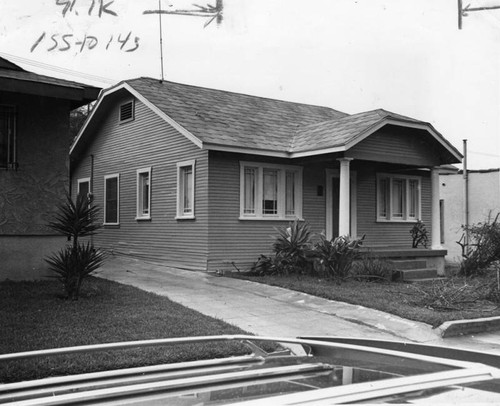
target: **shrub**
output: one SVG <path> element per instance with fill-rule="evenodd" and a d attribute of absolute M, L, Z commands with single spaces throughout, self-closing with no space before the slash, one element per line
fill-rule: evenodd
<path fill-rule="evenodd" d="M 68 194 L 65 203 L 59 206 L 59 211 L 55 216 L 54 221 L 50 222 L 48 226 L 58 232 L 68 237 L 72 244 L 64 248 L 57 253 L 50 256 L 45 259 L 48 264 L 50 269 L 56 274 L 55 277 L 62 283 L 68 298 L 72 300 L 78 300 L 80 289 L 84 279 L 101 266 L 104 259 L 103 253 L 93 247 L 90 243 L 84 244 L 79 243 L 79 238 L 92 235 L 101 227 L 97 222 L 98 208 L 91 204 L 88 200 L 86 196 L 78 195 L 75 203 Z"/>
<path fill-rule="evenodd" d="M 464 233 L 458 243 L 462 248 L 462 259 L 460 267 L 460 274 L 464 276 L 472 276 L 484 274 L 489 267 L 495 262 L 500 260 L 500 224 L 498 223 L 499 213 L 492 222 L 490 215 L 485 222 L 475 224 L 468 227 L 463 227 Z M 466 232 L 470 236 L 468 245 L 465 240 Z"/>
<path fill-rule="evenodd" d="M 296 220 L 285 228 L 275 228 L 278 234 L 273 245 L 273 249 L 275 256 L 273 261 L 276 272 L 286 274 L 296 274 L 309 273 L 312 268 L 312 245 L 311 241 L 312 235 L 308 223 Z"/>
<path fill-rule="evenodd" d="M 340 236 L 333 239 L 329 240 L 321 233 L 319 241 L 314 246 L 314 250 L 319 266 L 317 266 L 327 277 L 331 277 L 339 282 L 347 277 L 354 261 L 359 258 L 359 248 L 363 242 L 364 236 L 360 239 L 352 239 L 347 236 Z"/>
<path fill-rule="evenodd" d="M 419 219 L 415 225 L 414 225 L 410 231 L 411 237 L 412 235 L 412 248 L 416 248 L 420 245 L 425 246 L 423 247 L 427 248 L 428 242 L 428 232 L 426 228 L 424 223 L 420 220 Z"/>
<path fill-rule="evenodd" d="M 353 279 L 360 280 L 365 280 L 378 282 L 385 281 L 392 281 L 394 277 L 396 270 L 393 264 L 389 261 L 385 259 L 376 257 L 372 255 L 364 255 L 361 260 L 353 264 L 351 275 L 352 275 Z"/>

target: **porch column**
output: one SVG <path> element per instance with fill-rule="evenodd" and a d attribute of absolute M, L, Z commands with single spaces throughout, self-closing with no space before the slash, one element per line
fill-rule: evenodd
<path fill-rule="evenodd" d="M 339 188 L 339 236 L 346 236 L 350 234 L 350 162 L 353 158 L 339 158 L 340 165 Z"/>
<path fill-rule="evenodd" d="M 432 230 L 431 231 L 431 249 L 442 249 L 441 243 L 440 228 L 440 208 L 439 189 L 440 191 L 439 182 L 439 170 L 436 166 L 431 169 L 431 173 L 432 199 L 431 214 L 432 218 L 431 223 Z"/>

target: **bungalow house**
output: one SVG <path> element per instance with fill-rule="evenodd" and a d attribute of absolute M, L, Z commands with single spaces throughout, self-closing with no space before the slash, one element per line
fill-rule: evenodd
<path fill-rule="evenodd" d="M 439 165 L 461 162 L 461 154 L 428 123 L 382 110 L 376 110 L 350 115 L 329 108 L 275 100 L 147 78 L 139 78 L 122 82 L 102 92 L 95 108 L 84 125 L 71 149 L 71 176 L 74 192 L 91 193 L 95 203 L 101 207 L 104 229 L 93 238 L 96 244 L 116 254 L 161 261 L 169 266 L 195 270 L 248 269 L 258 256 L 270 252 L 275 227 L 281 227 L 296 219 L 306 220 L 315 232 L 325 232 L 329 238 L 340 235 L 365 236 L 365 247 L 396 257 L 422 256 L 443 271 L 445 253 L 439 242 Z M 432 248 L 412 251 L 410 230 L 419 218 L 423 221 L 432 236 Z"/>
<path fill-rule="evenodd" d="M 25 70 L 4 58 L 0 58 L 0 259 L 0 279 L 37 279 L 45 274 L 47 266 L 43 259 L 47 254 L 59 249 L 65 242 L 64 238 L 57 235 L 46 226 L 58 204 L 64 200 L 69 184 L 69 164 L 68 155 L 71 142 L 69 134 L 69 123 L 70 111 L 78 107 L 89 103 L 97 98 L 100 89 L 82 84 L 40 75 Z"/>

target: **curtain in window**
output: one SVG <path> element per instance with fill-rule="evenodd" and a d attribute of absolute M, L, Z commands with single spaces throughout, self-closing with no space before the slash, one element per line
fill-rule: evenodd
<path fill-rule="evenodd" d="M 295 172 L 286 171 L 285 182 L 285 216 L 291 216 L 295 215 Z"/>
<path fill-rule="evenodd" d="M 392 186 L 392 216 L 396 218 L 403 218 L 404 212 L 404 206 L 405 202 L 404 198 L 405 190 L 405 179 L 393 179 Z"/>
<path fill-rule="evenodd" d="M 419 201 L 418 188 L 418 181 L 414 179 L 410 179 L 409 182 L 409 208 L 408 217 L 414 219 L 418 218 L 418 205 Z"/>
<path fill-rule="evenodd" d="M 149 173 L 141 173 L 140 176 L 140 194 L 141 192 L 140 200 L 141 198 L 140 214 L 144 215 L 148 215 L 149 214 L 149 210 L 150 184 Z"/>
<path fill-rule="evenodd" d="M 250 168 L 246 167 L 244 171 L 244 214 L 255 214 L 255 202 L 256 182 L 256 178 L 257 168 Z"/>
<path fill-rule="evenodd" d="M 13 107 L 5 106 L 0 106 L 0 167 L 6 167 L 10 164 L 15 162 L 15 134 L 14 130 L 15 120 L 15 112 Z"/>
<path fill-rule="evenodd" d="M 182 182 L 181 188 L 183 195 L 183 214 L 188 214 L 192 213 L 193 207 L 192 201 L 193 187 L 193 169 L 190 165 L 182 168 L 181 180 Z"/>
<path fill-rule="evenodd" d="M 277 198 L 278 194 L 278 170 L 270 169 L 263 169 L 263 214 L 277 214 L 278 212 Z"/>
<path fill-rule="evenodd" d="M 379 209 L 379 217 L 381 217 L 386 218 L 387 216 L 388 205 L 389 199 L 388 200 L 389 192 L 389 182 L 387 178 L 384 178 L 379 180 L 379 201 L 378 205 Z"/>

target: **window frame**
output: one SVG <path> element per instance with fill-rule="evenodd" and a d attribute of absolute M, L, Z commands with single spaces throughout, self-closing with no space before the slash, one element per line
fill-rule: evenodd
<path fill-rule="evenodd" d="M 151 212 L 152 180 L 152 167 L 147 167 L 145 168 L 137 169 L 136 174 L 136 220 L 151 220 Z M 147 213 L 144 213 L 143 201 L 144 195 L 142 192 L 142 184 L 141 180 L 144 174 L 148 174 L 148 180 L 149 184 L 148 191 L 148 208 Z"/>
<path fill-rule="evenodd" d="M 120 124 L 129 122 L 135 120 L 135 101 L 136 100 L 132 99 L 119 104 L 118 113 L 118 120 Z M 131 117 L 124 119 L 122 119 L 122 108 L 128 104 L 131 104 Z"/>
<path fill-rule="evenodd" d="M 196 175 L 196 160 L 189 160 L 176 163 L 177 171 L 177 198 L 176 219 L 182 220 L 183 219 L 195 219 L 195 189 L 196 181 L 195 183 Z M 185 192 L 184 183 L 182 177 L 185 168 L 191 168 L 192 178 L 192 184 L 189 198 L 191 202 L 192 207 L 190 212 L 186 212 L 184 201 L 185 201 L 184 196 L 185 198 L 184 190 Z"/>
<path fill-rule="evenodd" d="M 422 178 L 421 176 L 386 173 L 377 173 L 376 196 L 376 216 L 377 222 L 396 222 L 413 223 L 421 219 L 422 209 Z M 393 195 L 395 181 L 404 181 L 402 196 L 402 211 L 401 216 L 395 216 L 393 205 L 394 193 Z M 410 181 L 417 181 L 416 216 L 409 216 L 411 204 Z M 385 215 L 381 214 L 382 206 L 385 206 Z M 382 185 L 386 180 L 388 183 L 385 187 Z M 382 194 L 382 190 L 386 190 L 384 197 Z"/>
<path fill-rule="evenodd" d="M 11 133 L 7 135 L 7 154 L 5 163 L 0 160 L 0 169 L 17 169 L 18 165 L 17 158 L 18 160 L 17 153 L 17 109 L 15 105 L 4 104 L 0 104 L 0 110 L 6 109 L 5 110 L 8 115 L 9 122 L 12 124 Z"/>
<path fill-rule="evenodd" d="M 240 161 L 240 211 L 239 220 L 283 220 L 288 221 L 297 219 L 302 220 L 303 178 L 303 166 L 287 165 L 258 162 Z M 277 171 L 277 210 L 276 214 L 265 214 L 264 201 L 264 170 Z M 245 179 L 246 169 L 255 169 L 255 174 L 253 195 L 253 201 L 254 213 L 250 213 L 246 212 L 245 201 L 245 193 L 246 189 Z M 287 174 L 294 173 L 293 184 L 293 197 L 294 215 L 286 214 L 287 204 Z"/>
<path fill-rule="evenodd" d="M 90 187 L 90 177 L 85 177 L 87 178 L 81 178 L 77 179 L 77 195 L 81 194 L 80 193 L 81 187 L 80 185 L 84 183 L 88 183 L 88 188 L 89 192 L 88 193 L 89 195 L 91 194 Z M 90 196 L 86 196 L 89 198 Z"/>
<path fill-rule="evenodd" d="M 103 186 L 104 194 L 104 201 L 103 208 L 104 206 L 103 219 L 103 225 L 120 225 L 120 173 L 115 174 L 105 175 L 104 178 L 104 188 Z M 107 180 L 109 179 L 116 179 L 117 183 L 116 196 L 116 222 L 107 222 L 107 199 L 108 195 Z"/>

